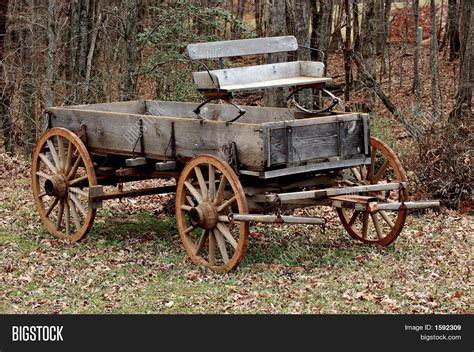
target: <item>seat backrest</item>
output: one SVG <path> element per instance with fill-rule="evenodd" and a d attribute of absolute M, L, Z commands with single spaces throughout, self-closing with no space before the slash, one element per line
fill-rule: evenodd
<path fill-rule="evenodd" d="M 191 59 L 199 60 L 200 59 L 218 59 L 228 57 L 243 56 L 265 54 L 269 54 L 281 52 L 296 51 L 298 47 L 297 39 L 293 36 L 281 36 L 279 37 L 272 37 L 249 39 L 232 40 L 224 41 L 209 42 L 190 44 L 187 47 L 188 54 Z"/>

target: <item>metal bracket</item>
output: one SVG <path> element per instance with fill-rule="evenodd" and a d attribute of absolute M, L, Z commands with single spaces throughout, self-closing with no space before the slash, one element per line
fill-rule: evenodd
<path fill-rule="evenodd" d="M 332 102 L 330 106 L 324 109 L 318 110 L 316 110 L 308 109 L 302 106 L 293 98 L 292 97 L 298 92 L 304 89 L 310 88 L 312 87 L 308 87 L 304 86 L 296 89 L 286 98 L 288 102 L 291 98 L 291 103 L 299 110 L 306 113 L 311 114 L 318 114 L 332 111 L 332 110 L 336 105 L 341 104 L 342 100 L 337 97 L 329 91 L 323 88 L 318 90 L 320 90 L 329 96 L 332 100 Z"/>
<path fill-rule="evenodd" d="M 83 142 L 85 146 L 86 145 L 87 147 L 87 126 L 83 123 L 81 123 L 79 129 L 79 131 L 77 135 Z"/>
<path fill-rule="evenodd" d="M 231 123 L 236 121 L 242 116 L 246 113 L 246 110 L 241 108 L 230 100 L 232 98 L 227 92 L 223 95 L 212 96 L 200 104 L 193 111 L 197 116 L 198 119 L 203 120 L 207 120 L 200 116 L 201 108 L 205 105 L 212 101 L 216 100 L 221 99 L 225 100 L 227 103 L 235 107 L 238 111 L 238 115 L 231 119 L 225 122 L 227 126 Z"/>

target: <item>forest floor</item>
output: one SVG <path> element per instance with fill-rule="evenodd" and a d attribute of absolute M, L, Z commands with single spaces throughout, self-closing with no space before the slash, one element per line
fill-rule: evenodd
<path fill-rule="evenodd" d="M 446 210 L 409 216 L 403 233 L 395 243 L 387 248 L 365 245 L 351 239 L 339 223 L 337 216 L 332 210 L 313 209 L 328 219 L 328 226 L 324 231 L 314 226 L 252 226 L 248 252 L 243 262 L 236 270 L 228 274 L 216 274 L 196 266 L 188 259 L 178 236 L 174 216 L 163 211 L 170 196 L 152 196 L 107 203 L 98 213 L 94 226 L 86 239 L 79 243 L 67 243 L 48 234 L 38 219 L 30 189 L 29 163 L 0 154 L 0 305 L 1 313 L 340 313 L 472 313 L 471 269 L 472 235 L 474 228 L 473 217 Z"/>

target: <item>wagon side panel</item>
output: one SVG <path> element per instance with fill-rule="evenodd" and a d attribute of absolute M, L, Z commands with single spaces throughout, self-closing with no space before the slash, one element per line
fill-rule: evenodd
<path fill-rule="evenodd" d="M 87 133 L 85 139 L 88 150 L 92 153 L 105 155 L 110 154 L 129 156 L 142 155 L 140 137 L 140 131 L 143 131 L 144 157 L 158 160 L 171 159 L 173 147 L 177 157 L 192 157 L 202 154 L 211 154 L 227 160 L 231 143 L 235 142 L 237 149 L 237 157 L 241 167 L 249 170 L 262 171 L 265 164 L 264 140 L 262 130 L 257 125 L 236 123 L 228 125 L 223 122 L 161 116 L 131 114 L 97 111 L 62 108 L 52 108 L 51 127 L 64 127 L 80 135 L 81 129 Z"/>

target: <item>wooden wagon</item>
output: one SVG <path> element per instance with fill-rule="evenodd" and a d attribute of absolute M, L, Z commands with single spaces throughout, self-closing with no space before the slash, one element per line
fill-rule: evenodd
<path fill-rule="evenodd" d="M 269 64 L 252 67 L 210 70 L 194 73 L 195 82 L 207 98 L 203 104 L 146 100 L 50 108 L 46 112 L 48 119 L 48 129 L 39 140 L 33 154 L 32 185 L 36 206 L 43 223 L 51 234 L 75 241 L 82 239 L 92 226 L 96 211 L 108 199 L 176 192 L 176 213 L 177 227 L 185 249 L 194 263 L 222 272 L 232 270 L 242 259 L 248 243 L 249 225 L 255 222 L 279 223 L 324 224 L 323 218 L 284 215 L 291 209 L 318 205 L 335 207 L 343 226 L 352 237 L 361 241 L 385 246 L 393 242 L 401 232 L 409 209 L 439 206 L 439 202 L 410 202 L 406 175 L 397 157 L 385 143 L 371 136 L 368 114 L 332 111 L 331 107 L 314 111 L 303 108 L 238 107 L 234 104 L 211 104 L 210 100 L 221 99 L 232 102 L 232 91 L 273 87 L 292 86 L 295 91 L 307 88 L 322 89 L 329 78 L 323 77 L 324 65 L 319 62 L 271 63 L 271 53 L 298 49 L 293 36 L 189 45 L 188 52 L 192 60 L 254 54 L 269 54 Z M 127 191 L 105 191 L 104 186 L 154 178 L 176 179 L 175 185 Z"/>

